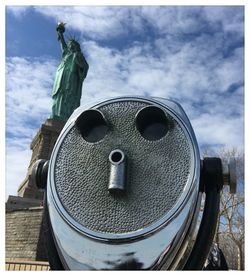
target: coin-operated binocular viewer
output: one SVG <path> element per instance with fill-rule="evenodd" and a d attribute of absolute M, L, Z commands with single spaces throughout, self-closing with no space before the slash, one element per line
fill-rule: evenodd
<path fill-rule="evenodd" d="M 131 270 L 140 269 L 193 270 L 202 269 L 210 249 L 218 220 L 220 193 L 224 184 L 230 185 L 231 193 L 236 191 L 236 175 L 234 162 L 223 165 L 220 158 L 206 158 L 201 161 L 196 139 L 189 120 L 180 105 L 175 102 L 160 98 L 122 97 L 80 107 L 72 114 L 58 138 L 49 161 L 38 160 L 33 169 L 33 178 L 39 187 L 45 189 L 45 211 L 49 260 L 52 269 L 79 270 Z M 205 202 L 200 223 L 197 219 L 201 204 L 201 196 L 205 192 Z"/>

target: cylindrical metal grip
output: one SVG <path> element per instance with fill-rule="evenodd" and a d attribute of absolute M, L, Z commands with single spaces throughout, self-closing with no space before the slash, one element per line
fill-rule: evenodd
<path fill-rule="evenodd" d="M 225 164 L 223 164 L 223 175 L 224 185 L 229 185 L 231 194 L 235 194 L 236 193 L 237 185 L 237 176 L 236 167 L 236 163 L 235 159 L 231 158 L 230 157 L 229 163 Z"/>
<path fill-rule="evenodd" d="M 121 193 L 125 192 L 126 189 L 125 185 L 126 179 L 126 160 L 125 155 L 122 150 L 116 149 L 111 152 L 109 156 L 110 168 L 110 172 L 108 189 L 110 193 Z"/>
<path fill-rule="evenodd" d="M 44 159 L 38 159 L 34 164 L 32 170 L 31 178 L 31 182 L 36 185 L 38 189 L 45 189 L 46 185 L 47 185 L 47 181 L 48 167 L 49 161 Z"/>

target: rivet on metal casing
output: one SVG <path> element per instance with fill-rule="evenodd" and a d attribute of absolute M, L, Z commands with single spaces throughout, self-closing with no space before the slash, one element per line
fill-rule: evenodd
<path fill-rule="evenodd" d="M 110 172 L 108 190 L 111 193 L 117 194 L 124 193 L 126 189 L 125 185 L 126 183 L 126 159 L 125 155 L 122 150 L 116 149 L 112 151 L 111 152 L 109 156 L 110 168 Z"/>

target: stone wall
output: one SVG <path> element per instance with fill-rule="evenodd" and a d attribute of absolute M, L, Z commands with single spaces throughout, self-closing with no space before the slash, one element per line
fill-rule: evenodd
<path fill-rule="evenodd" d="M 12 211 L 20 209 L 26 209 L 32 207 L 38 207 L 43 206 L 43 200 L 41 200 L 30 198 L 25 198 L 17 196 L 12 196 L 10 195 L 5 205 L 6 209 L 6 211 Z"/>
<path fill-rule="evenodd" d="M 6 214 L 6 258 L 11 259 L 19 259 L 35 261 L 47 261 L 47 256 L 46 249 L 44 243 L 44 238 L 42 225 L 43 225 L 43 207 L 34 207 L 32 208 L 19 210 L 7 211 Z"/>

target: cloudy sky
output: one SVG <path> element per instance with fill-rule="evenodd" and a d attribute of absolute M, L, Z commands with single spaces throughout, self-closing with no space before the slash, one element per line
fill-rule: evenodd
<path fill-rule="evenodd" d="M 41 6 L 6 6 L 6 184 L 6 195 L 16 195 L 17 189 L 25 177 L 31 156 L 30 143 L 40 126 L 51 113 L 51 92 L 56 68 L 60 61 L 61 52 L 55 29 L 58 21 L 66 22 L 66 38 L 75 37 L 79 40 L 83 52 L 90 66 L 88 75 L 83 85 L 82 103 L 92 99 L 125 95 L 156 96 L 168 98 L 178 101 L 183 107 L 190 119 L 197 137 L 200 148 L 205 146 L 218 147 L 236 147 L 243 151 L 244 95 L 244 8 L 240 6 L 140 6 Z"/>

